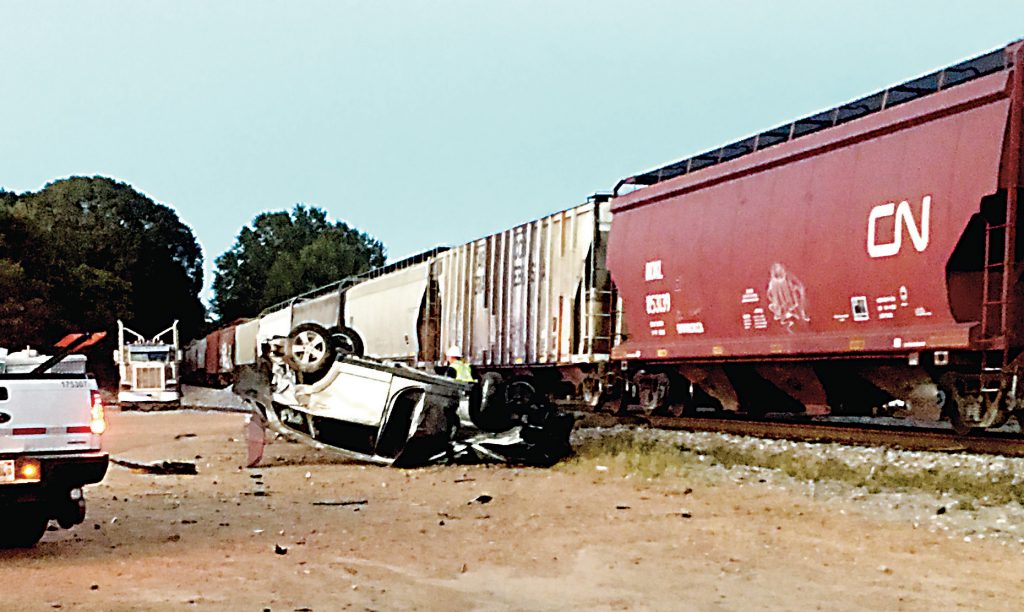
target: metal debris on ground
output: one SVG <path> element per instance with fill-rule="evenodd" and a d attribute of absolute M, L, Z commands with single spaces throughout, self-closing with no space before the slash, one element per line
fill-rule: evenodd
<path fill-rule="evenodd" d="M 127 468 L 137 473 L 143 473 L 157 475 L 196 475 L 198 472 L 195 463 L 178 461 L 163 461 L 148 463 L 143 463 L 114 458 L 110 458 L 110 462 L 116 465 Z"/>
<path fill-rule="evenodd" d="M 364 499 L 357 500 L 320 500 L 312 502 L 312 505 L 319 506 L 345 506 L 364 505 L 368 503 L 368 500 Z"/>

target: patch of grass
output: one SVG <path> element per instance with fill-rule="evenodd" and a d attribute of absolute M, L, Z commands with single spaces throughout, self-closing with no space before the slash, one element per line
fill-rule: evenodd
<path fill-rule="evenodd" d="M 618 432 L 613 434 L 588 438 L 577 448 L 575 456 L 564 465 L 569 468 L 584 469 L 592 471 L 599 465 L 617 473 L 636 475 L 645 478 L 655 478 L 683 473 L 700 463 L 691 452 L 686 452 L 677 445 L 653 438 L 636 436 L 631 432 Z"/>
<path fill-rule="evenodd" d="M 619 431 L 589 436 L 579 443 L 575 457 L 564 464 L 564 468 L 591 471 L 604 465 L 610 472 L 649 478 L 684 475 L 692 477 L 701 475 L 700 466 L 715 464 L 728 468 L 751 467 L 775 470 L 801 481 L 829 481 L 845 483 L 875 493 L 885 491 L 947 493 L 960 499 L 964 507 L 1000 505 L 1012 502 L 1024 503 L 1024 480 L 1009 470 L 980 470 L 963 467 L 955 460 L 937 460 L 928 467 L 888 459 L 884 454 L 867 459 L 853 448 L 828 445 L 808 445 L 780 449 L 756 440 L 731 437 L 717 437 L 685 445 L 666 441 L 639 431 Z"/>
<path fill-rule="evenodd" d="M 689 450 L 705 454 L 715 462 L 727 467 L 740 466 L 753 466 L 777 470 L 799 480 L 810 481 L 837 481 L 864 488 L 873 494 L 885 490 L 948 493 L 966 501 L 970 500 L 982 505 L 1000 505 L 1015 501 L 1024 504 L 1024 483 L 1008 472 L 989 473 L 960 469 L 951 462 L 949 466 L 936 466 L 926 469 L 889 463 L 863 462 L 852 464 L 824 453 L 804 452 L 781 452 L 756 448 L 748 448 L 722 443 Z"/>

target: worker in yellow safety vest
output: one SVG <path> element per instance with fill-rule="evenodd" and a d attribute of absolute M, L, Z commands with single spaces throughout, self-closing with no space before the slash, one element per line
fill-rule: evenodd
<path fill-rule="evenodd" d="M 471 365 L 467 362 L 463 360 L 463 355 L 460 346 L 453 345 L 447 350 L 446 354 L 448 365 L 455 374 L 455 380 L 463 382 L 475 382 L 472 373 Z"/>

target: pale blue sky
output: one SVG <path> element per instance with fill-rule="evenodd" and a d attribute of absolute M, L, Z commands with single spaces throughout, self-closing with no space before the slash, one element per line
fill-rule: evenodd
<path fill-rule="evenodd" d="M 857 1 L 667 2 L 303 1 L 276 2 L 0 1 L 0 187 L 15 191 L 36 190 L 60 176 L 97 174 L 116 177 L 176 209 L 204 245 L 209 285 L 213 261 L 258 211 L 289 208 L 296 202 L 313 204 L 384 241 L 394 259 L 440 244 L 457 244 L 574 205 L 596 191 L 609 191 L 619 178 L 723 143 L 1000 46 L 1024 35 L 1024 2 Z"/>

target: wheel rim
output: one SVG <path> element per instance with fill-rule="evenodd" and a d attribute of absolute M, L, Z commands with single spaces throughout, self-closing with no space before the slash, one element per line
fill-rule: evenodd
<path fill-rule="evenodd" d="M 518 405 L 526 404 L 530 402 L 536 393 L 534 388 L 530 383 L 523 381 L 514 381 L 508 387 L 506 393 L 506 400 L 509 404 Z"/>
<path fill-rule="evenodd" d="M 338 347 L 343 353 L 355 353 L 356 349 L 355 342 L 347 334 L 341 333 L 334 334 L 334 336 L 337 341 Z"/>
<path fill-rule="evenodd" d="M 303 365 L 311 365 L 316 363 L 323 359 L 327 352 L 327 344 L 325 339 L 320 334 L 307 330 L 296 335 L 292 343 L 292 355 L 296 362 Z"/>

